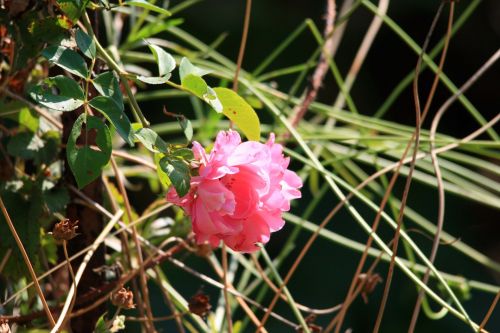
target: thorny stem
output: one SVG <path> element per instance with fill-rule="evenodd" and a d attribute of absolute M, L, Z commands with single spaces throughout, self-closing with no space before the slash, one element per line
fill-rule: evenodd
<path fill-rule="evenodd" d="M 0 207 L 10 230 L 22 255 L 36 289 L 38 295 L 42 303 L 42 305 L 52 328 L 55 326 L 55 322 L 49 307 L 44 296 L 36 275 L 28 255 L 20 238 L 16 230 L 8 212 L 3 201 L 2 197 L 0 195 Z"/>

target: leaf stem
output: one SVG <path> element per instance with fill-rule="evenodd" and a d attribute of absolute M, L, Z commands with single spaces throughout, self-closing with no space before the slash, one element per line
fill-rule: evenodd
<path fill-rule="evenodd" d="M 133 93 L 128 82 L 128 78 L 129 74 L 120 67 L 116 62 L 108 53 L 103 47 L 98 40 L 92 29 L 87 13 L 82 14 L 82 20 L 87 32 L 91 38 L 95 41 L 97 50 L 104 59 L 110 68 L 111 67 L 119 75 L 127 94 L 133 115 L 136 120 L 141 123 L 143 127 L 149 127 L 150 123 L 145 117 L 141 110 Z"/>

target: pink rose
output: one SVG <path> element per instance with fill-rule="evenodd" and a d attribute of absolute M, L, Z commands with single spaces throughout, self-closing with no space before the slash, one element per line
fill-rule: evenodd
<path fill-rule="evenodd" d="M 273 133 L 266 144 L 253 141 L 242 142 L 238 132 L 230 130 L 219 132 L 212 150 L 208 156 L 203 147 L 197 142 L 193 142 L 193 151 L 195 159 L 200 163 L 199 175 L 191 178 L 191 188 L 188 194 L 180 198 L 172 186 L 167 194 L 167 200 L 184 208 L 187 215 L 191 216 L 194 235 L 198 243 L 208 242 L 215 248 L 222 240 L 233 250 L 243 252 L 252 252 L 258 249 L 255 243 L 268 243 L 271 233 L 279 230 L 285 225 L 281 213 L 290 209 L 290 200 L 301 197 L 302 182 L 295 172 L 288 170 L 289 158 L 284 157 L 282 145 L 274 143 Z"/>

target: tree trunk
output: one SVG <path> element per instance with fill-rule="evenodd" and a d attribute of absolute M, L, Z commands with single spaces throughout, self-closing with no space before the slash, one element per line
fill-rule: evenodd
<path fill-rule="evenodd" d="M 85 248 L 93 243 L 103 228 L 103 220 L 101 215 L 97 212 L 83 205 L 74 203 L 76 195 L 70 191 L 71 201 L 67 208 L 66 217 L 72 220 L 79 220 L 77 232 L 80 234 L 68 243 L 68 250 L 71 255 Z M 78 287 L 78 291 L 77 295 L 82 295 L 102 285 L 104 282 L 100 276 L 94 272 L 94 268 L 100 267 L 105 264 L 105 250 L 102 244 L 94 254 L 86 268 Z M 96 323 L 99 318 L 105 311 L 105 303 L 71 320 L 71 328 L 74 333 L 88 333 L 94 330 Z M 100 177 L 82 189 L 82 192 L 97 203 L 102 203 L 102 193 L 103 185 Z M 63 142 L 67 142 L 69 136 L 75 120 L 79 116 L 78 112 L 67 112 L 62 115 L 63 125 Z M 66 183 L 77 186 L 68 164 L 65 150 L 63 150 L 65 165 L 65 170 L 64 174 Z M 80 259 L 73 262 L 73 268 L 75 273 L 81 263 L 82 256 Z M 88 144 L 95 144 L 95 137 L 89 135 Z M 82 307 L 88 306 L 84 304 L 79 306 Z"/>

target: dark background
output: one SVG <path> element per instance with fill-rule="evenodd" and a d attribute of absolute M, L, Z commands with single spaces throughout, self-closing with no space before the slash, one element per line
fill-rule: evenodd
<path fill-rule="evenodd" d="M 314 308 L 328 307 L 343 301 L 361 255 L 321 240 L 316 242 L 289 285 L 291 291 L 297 301 Z M 361 113 L 372 115 L 403 77 L 416 66 L 417 56 L 387 27 L 383 25 L 374 43 L 352 90 L 352 97 Z M 325 1 L 289 0 L 254 0 L 248 43 L 243 67 L 251 71 L 294 29 L 307 18 L 312 18 L 322 30 Z M 454 83 L 459 86 L 500 46 L 500 0 L 484 0 L 452 40 L 444 70 Z M 185 21 L 182 28 L 208 44 L 225 31 L 229 35 L 217 50 L 231 59 L 236 59 L 241 35 L 245 2 L 232 0 L 206 0 L 179 14 Z M 447 194 L 445 230 L 479 250 L 500 260 L 500 228 L 498 211 Z M 414 284 L 397 269 L 380 332 L 406 332 L 417 295 Z M 391 1 L 388 13 L 417 43 L 422 44 L 439 4 L 437 0 L 401 1 Z M 350 20 L 335 60 L 344 76 L 347 71 L 373 15 L 368 10 L 360 6 Z M 499 88 L 500 66 L 496 65 L 466 94 L 487 120 L 492 118 L 500 108 Z M 491 283 L 496 283 L 492 273 L 445 246 L 441 245 L 436 262 L 437 267 L 448 272 Z M 349 310 L 343 329 L 352 328 L 354 332 L 372 332 L 383 288 L 380 284 L 366 306 L 359 298 Z M 272 64 L 271 68 L 279 68 L 303 62 L 313 53 L 317 45 L 309 32 L 304 32 L 288 50 Z M 409 205 L 432 221 L 436 221 L 437 191 L 414 182 L 409 199 Z M 460 105 L 456 104 L 450 109 L 439 130 L 458 137 L 477 129 L 477 124 Z M 466 325 L 451 315 L 440 321 L 430 321 L 422 312 L 415 332 L 470 332 Z M 411 91 L 407 88 L 386 115 L 386 119 L 410 125 L 414 125 L 414 111 Z M 185 296 L 193 295 L 202 285 L 199 280 L 167 264 L 165 268 L 172 283 Z M 366 236 L 344 211 L 329 225 L 334 231 L 365 243 Z M 474 321 L 480 322 L 493 299 L 493 295 L 474 291 L 472 297 L 465 305 Z M 329 104 L 333 103 L 338 91 L 331 76 L 327 77 L 319 95 L 319 101 Z M 332 194 L 326 196 L 310 220 L 319 222 L 338 201 Z M 293 226 L 287 225 L 283 231 L 274 235 L 267 247 L 271 254 L 279 252 Z M 438 24 L 431 46 L 444 35 L 446 27 L 447 5 Z M 429 119 L 450 93 L 444 88 L 439 86 Z M 500 332 L 500 310 L 496 310 L 487 327 L 490 332 Z M 420 78 L 422 95 L 428 90 L 434 76 L 427 70 Z M 269 332 L 288 332 L 292 330 L 270 319 L 268 326 Z M 287 91 L 295 78 L 290 75 L 276 82 L 281 90 Z M 298 215 L 311 197 L 306 188 L 302 201 L 295 204 L 294 211 Z M 206 264 L 195 258 L 188 258 L 187 263 L 205 271 L 210 271 Z M 428 253 L 432 241 L 418 235 L 414 235 L 419 244 Z M 212 306 L 216 306 L 218 291 L 206 285 L 204 290 L 212 296 Z M 456 4 L 456 19 L 470 1 L 462 0 Z M 294 319 L 285 303 L 276 308 L 288 318 Z M 281 271 L 283 275 L 299 251 L 295 251 Z M 376 271 L 385 277 L 388 265 L 382 263 Z M 373 212 L 360 210 L 368 220 L 372 219 Z M 321 317 L 316 322 L 325 326 L 330 319 Z M 164 331 L 174 330 L 173 323 L 165 323 Z M 309 234 L 305 232 L 297 244 L 304 244 Z M 401 183 L 395 194 L 401 196 Z M 254 332 L 250 324 L 245 332 Z M 158 315 L 166 313 L 159 308 Z"/>

